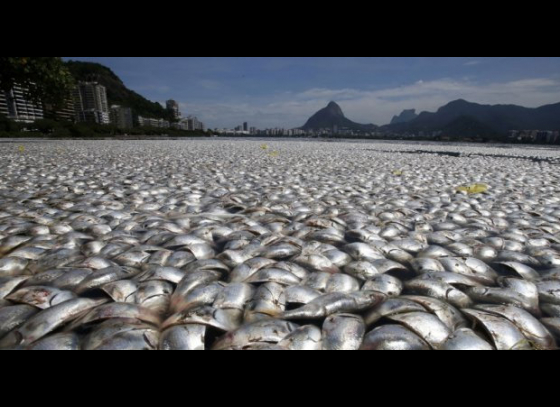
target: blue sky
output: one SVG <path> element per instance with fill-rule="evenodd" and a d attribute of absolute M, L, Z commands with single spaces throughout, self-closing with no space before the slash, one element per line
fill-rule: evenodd
<path fill-rule="evenodd" d="M 533 107 L 560 102 L 560 57 L 62 57 L 68 59 L 99 62 L 111 68 L 129 88 L 154 101 L 164 102 L 169 97 L 179 101 L 183 113 L 196 115 L 211 127 L 234 127 L 245 121 L 258 128 L 279 127 L 291 128 L 301 126 L 314 113 L 332 100 L 338 102 L 350 119 L 363 123 L 385 124 L 404 109 L 414 108 L 420 111 L 433 111 L 452 100 L 460 98 L 479 103 L 498 104 L 516 104 Z"/>

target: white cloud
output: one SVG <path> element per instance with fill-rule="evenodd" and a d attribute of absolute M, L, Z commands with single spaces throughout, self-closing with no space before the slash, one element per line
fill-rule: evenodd
<path fill-rule="evenodd" d="M 285 92 L 265 97 L 246 99 L 243 103 L 230 102 L 218 103 L 192 103 L 184 105 L 184 110 L 190 114 L 196 114 L 213 127 L 233 127 L 245 121 L 258 127 L 295 127 L 303 125 L 310 116 L 333 99 L 340 104 L 348 118 L 357 122 L 364 123 L 386 124 L 395 115 L 406 109 L 414 108 L 418 111 L 433 111 L 453 100 L 462 99 L 485 104 L 515 104 L 530 107 L 536 107 L 547 104 L 560 102 L 560 80 L 547 78 L 534 78 L 509 82 L 484 84 L 477 83 L 467 79 L 457 80 L 444 78 L 439 80 L 422 81 L 399 87 L 375 90 L 313 88 L 297 93 Z"/>

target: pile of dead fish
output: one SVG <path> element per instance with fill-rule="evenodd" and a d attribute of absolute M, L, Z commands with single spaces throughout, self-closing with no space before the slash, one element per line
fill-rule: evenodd
<path fill-rule="evenodd" d="M 560 173 L 554 151 L 542 153 L 553 161 L 536 161 L 540 151 L 508 150 L 509 157 L 489 156 L 484 148 L 461 147 L 467 156 L 409 153 L 407 146 L 383 144 L 384 151 L 375 151 L 375 145 L 278 142 L 264 149 L 259 142 L 190 141 L 186 142 L 55 142 L 29 144 L 23 149 L 16 144 L 0 144 L 0 349 L 31 350 L 536 350 L 555 350 L 560 339 Z M 489 189 L 476 195 L 457 191 L 460 186 L 483 182 Z"/>

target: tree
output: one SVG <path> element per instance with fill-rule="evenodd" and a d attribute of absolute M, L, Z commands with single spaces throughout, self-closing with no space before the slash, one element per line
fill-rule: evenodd
<path fill-rule="evenodd" d="M 5 131 L 7 132 L 11 130 L 11 122 L 7 117 L 0 113 L 0 131 Z"/>
<path fill-rule="evenodd" d="M 9 91 L 13 88 L 15 84 L 22 86 L 27 93 L 27 97 L 32 101 L 36 103 L 41 102 L 59 107 L 63 105 L 67 99 L 74 85 L 74 79 L 60 57 L 0 57 L 0 90 Z"/>

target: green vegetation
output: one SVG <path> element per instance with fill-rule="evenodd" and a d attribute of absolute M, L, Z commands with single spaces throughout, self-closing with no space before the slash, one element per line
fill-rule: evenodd
<path fill-rule="evenodd" d="M 135 92 L 128 89 L 119 77 L 109 68 L 96 63 L 73 61 L 68 61 L 66 66 L 76 81 L 93 81 L 98 82 L 107 88 L 107 94 L 109 105 L 115 104 L 131 108 L 137 115 L 150 118 L 163 119 L 171 122 L 174 121 L 171 113 L 160 104 L 156 102 L 151 102 Z"/>
<path fill-rule="evenodd" d="M 15 84 L 19 84 L 25 89 L 27 89 L 27 97 L 31 100 L 38 103 L 41 102 L 55 106 L 62 106 L 73 88 L 74 84 L 74 79 L 64 63 L 60 57 L 0 57 L 0 90 L 5 91 L 11 90 Z"/>

